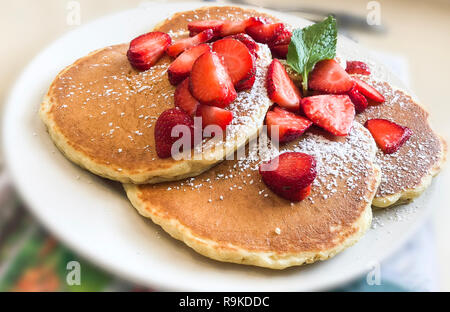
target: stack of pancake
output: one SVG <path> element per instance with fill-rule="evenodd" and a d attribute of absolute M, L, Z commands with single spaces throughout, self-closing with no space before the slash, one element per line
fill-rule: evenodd
<path fill-rule="evenodd" d="M 168 82 L 167 71 L 171 58 L 163 56 L 154 67 L 146 71 L 137 71 L 129 63 L 126 55 L 129 44 L 121 44 L 97 50 L 78 60 L 58 74 L 41 104 L 40 115 L 57 147 L 72 161 L 95 174 L 123 183 L 128 197 L 140 214 L 151 219 L 171 235 L 205 256 L 221 261 L 254 265 L 276 269 L 327 259 L 358 241 L 370 226 L 372 218 L 372 206 L 385 207 L 410 201 L 421 194 L 430 185 L 432 177 L 438 173 L 445 158 L 446 144 L 429 126 L 427 112 L 406 93 L 391 86 L 387 83 L 364 77 L 383 94 L 386 100 L 383 105 L 371 106 L 358 116 L 348 137 L 336 137 L 316 129 L 309 131 L 299 139 L 280 147 L 279 153 L 286 151 L 299 151 L 314 155 L 317 162 L 317 175 L 310 197 L 300 202 L 292 203 L 276 195 L 262 182 L 258 173 L 258 164 L 265 157 L 246 144 L 256 138 L 264 122 L 265 114 L 272 104 L 265 89 L 265 74 L 272 59 L 268 46 L 261 45 L 258 54 L 256 79 L 252 90 L 242 92 L 230 107 L 234 115 L 232 130 L 221 143 L 220 149 L 204 141 L 203 158 L 179 160 L 158 158 L 155 150 L 154 129 L 156 120 L 163 111 L 172 107 L 175 88 Z M 234 7 L 207 7 L 193 11 L 178 13 L 156 26 L 154 30 L 166 32 L 174 38 L 186 36 L 187 23 L 196 19 L 243 19 L 253 16 L 263 16 L 267 19 L 275 21 L 274 17 L 256 11 Z M 372 136 L 362 125 L 369 118 L 388 118 L 413 130 L 414 135 L 395 154 L 385 154 L 378 150 Z M 245 148 L 245 156 L 226 161 L 237 148 Z"/>

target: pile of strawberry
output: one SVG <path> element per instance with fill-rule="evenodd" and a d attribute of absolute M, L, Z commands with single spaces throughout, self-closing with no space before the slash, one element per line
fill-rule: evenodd
<path fill-rule="evenodd" d="M 255 81 L 258 46 L 256 42 L 267 44 L 271 50 L 274 57 L 286 58 L 292 34 L 282 23 L 269 23 L 261 18 L 252 17 L 242 21 L 219 20 L 195 21 L 188 24 L 190 37 L 173 42 L 168 34 L 160 32 L 151 32 L 138 37 L 131 41 L 127 56 L 132 66 L 139 70 L 146 70 L 153 66 L 165 53 L 175 59 L 168 68 L 169 82 L 176 87 L 174 98 L 175 108 L 164 111 L 159 117 L 155 126 L 155 141 L 157 154 L 161 158 L 171 157 L 171 147 L 180 137 L 172 137 L 172 128 L 178 125 L 186 125 L 191 134 L 191 147 L 193 146 L 194 116 L 202 117 L 202 127 L 216 125 L 225 130 L 233 118 L 233 113 L 225 108 L 237 98 L 237 92 L 251 89 Z M 283 143 L 295 140 L 314 124 L 337 136 L 346 136 L 350 131 L 356 113 L 361 113 L 370 105 L 377 105 L 384 102 L 384 97 L 373 87 L 351 74 L 370 75 L 370 70 L 365 63 L 356 61 L 348 62 L 345 70 L 333 59 L 326 59 L 317 63 L 307 77 L 309 82 L 306 89 L 310 96 L 303 97 L 300 90 L 289 77 L 284 66 L 278 59 L 274 59 L 267 70 L 266 85 L 269 98 L 276 104 L 266 115 L 266 122 L 271 138 Z M 285 153 L 260 166 L 260 172 L 263 180 L 269 188 L 282 197 L 292 201 L 303 200 L 310 192 L 312 183 L 316 176 L 315 161 L 312 156 L 301 153 Z M 382 119 L 367 120 L 366 126 L 373 135 L 378 146 L 386 153 L 394 153 L 410 137 L 411 131 L 390 121 Z M 261 169 L 272 164 L 277 164 L 270 170 Z M 274 137 L 273 129 L 278 129 L 278 137 Z"/>
<path fill-rule="evenodd" d="M 270 65 L 267 76 L 267 88 L 270 99 L 277 104 L 266 116 L 266 122 L 269 134 L 273 140 L 272 129 L 278 128 L 278 142 L 283 143 L 297 139 L 310 127 L 314 124 L 336 136 L 346 136 L 350 130 L 355 117 L 355 113 L 361 113 L 370 105 L 379 105 L 385 101 L 383 95 L 370 85 L 349 74 L 370 75 L 370 70 L 365 63 L 357 61 L 348 62 L 345 71 L 334 59 L 319 61 L 309 75 L 309 92 L 312 96 L 302 97 L 299 89 L 289 77 L 283 65 L 276 59 Z M 315 162 L 312 156 L 301 153 L 285 153 L 265 164 L 277 163 L 273 170 L 260 170 L 263 181 L 273 191 L 280 196 L 292 201 L 300 201 L 310 194 L 311 184 L 316 175 Z M 366 126 L 373 136 L 378 146 L 386 153 L 394 153 L 407 141 L 411 134 L 411 130 L 384 119 L 371 119 L 366 122 Z"/>
<path fill-rule="evenodd" d="M 225 108 L 236 99 L 238 92 L 251 89 L 255 81 L 256 69 L 256 62 L 258 47 L 257 42 L 268 44 L 277 55 L 286 56 L 291 33 L 282 23 L 269 23 L 261 18 L 252 17 L 242 21 L 219 20 L 195 21 L 188 24 L 190 37 L 178 40 L 174 42 L 168 34 L 161 32 L 151 32 L 140 36 L 131 41 L 127 54 L 130 64 L 138 70 L 149 70 L 165 53 L 175 59 L 168 68 L 168 77 L 171 84 L 177 86 L 174 97 L 175 108 L 161 114 L 155 125 L 155 138 L 157 155 L 161 158 L 171 157 L 171 146 L 180 138 L 171 136 L 171 129 L 177 125 L 184 125 L 193 130 L 193 116 L 202 117 L 202 127 L 215 124 L 224 130 L 232 121 L 233 113 Z"/>

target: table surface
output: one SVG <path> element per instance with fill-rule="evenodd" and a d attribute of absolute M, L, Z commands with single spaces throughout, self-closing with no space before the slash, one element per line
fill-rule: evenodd
<path fill-rule="evenodd" d="M 411 75 L 411 87 L 431 113 L 431 118 L 434 128 L 449 140 L 450 136 L 450 125 L 447 121 L 450 111 L 447 98 L 448 79 L 447 75 L 450 71 L 450 62 L 446 61 L 450 44 L 448 32 L 450 28 L 450 1 L 446 0 L 423 1 L 415 0 L 399 0 L 395 1 L 379 1 L 382 23 L 387 29 L 386 33 L 376 34 L 353 30 L 352 35 L 362 44 L 370 48 L 400 55 L 407 58 Z M 0 105 L 2 105 L 16 77 L 32 58 L 41 50 L 54 40 L 66 32 L 77 27 L 69 22 L 73 6 L 79 5 L 82 24 L 101 16 L 143 4 L 143 0 L 99 0 L 95 1 L 81 0 L 77 1 L 47 0 L 36 1 L 28 0 L 12 0 L 0 2 L 0 31 L 4 43 L 0 52 L 0 62 L 3 74 L 0 78 Z M 447 239 L 450 235 L 450 228 L 446 225 L 450 217 L 449 201 L 450 194 L 443 192 L 442 206 L 435 207 L 434 220 L 437 240 L 438 258 L 440 265 L 442 290 L 450 290 L 450 250 Z M 309 0 L 302 0 L 302 7 L 318 7 L 336 12 L 346 12 L 366 16 L 368 12 L 367 7 L 368 1 L 352 0 L 338 1 L 324 0 L 320 2 Z M 277 5 L 299 3 L 294 0 L 276 0 Z M 257 4 L 269 4 L 274 0 L 248 1 Z M 449 181 L 445 181 L 447 186 Z"/>

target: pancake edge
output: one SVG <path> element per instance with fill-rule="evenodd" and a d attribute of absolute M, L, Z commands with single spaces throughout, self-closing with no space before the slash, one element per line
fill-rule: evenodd
<path fill-rule="evenodd" d="M 437 176 L 440 172 L 443 167 L 447 157 L 447 151 L 448 149 L 447 144 L 443 137 L 438 135 L 434 132 L 439 139 L 441 147 L 441 151 L 439 159 L 434 166 L 430 168 L 429 173 L 422 178 L 420 183 L 416 187 L 407 189 L 401 192 L 386 196 L 378 197 L 374 197 L 372 204 L 376 209 L 381 209 L 390 207 L 398 205 L 406 204 L 412 201 L 417 198 L 431 185 L 433 178 Z"/>
<path fill-rule="evenodd" d="M 370 227 L 372 220 L 372 208 L 371 199 L 375 196 L 378 186 L 381 181 L 381 171 L 378 165 L 372 161 L 373 175 L 374 186 L 368 190 L 373 190 L 367 195 L 368 201 L 361 215 L 353 225 L 353 227 L 358 229 L 353 235 L 346 237 L 344 241 L 333 247 L 322 251 L 313 251 L 294 253 L 286 253 L 250 251 L 244 248 L 230 244 L 222 245 L 212 240 L 199 237 L 194 234 L 191 230 L 176 219 L 172 218 L 165 218 L 149 207 L 152 212 L 148 211 L 146 203 L 139 198 L 139 194 L 138 185 L 130 184 L 122 184 L 125 190 L 128 198 L 139 214 L 146 218 L 150 219 L 156 224 L 160 226 L 172 237 L 183 242 L 189 247 L 198 253 L 206 257 L 222 262 L 227 262 L 261 267 L 279 270 L 294 266 L 299 266 L 329 259 L 358 242 Z"/>
<path fill-rule="evenodd" d="M 428 174 L 423 176 L 420 183 L 416 186 L 412 188 L 406 189 L 404 191 L 385 196 L 374 197 L 372 204 L 374 209 L 381 209 L 409 203 L 420 196 L 431 185 L 433 178 L 439 174 L 445 163 L 447 158 L 448 146 L 444 138 L 433 130 L 433 128 L 427 117 L 426 122 L 435 137 L 439 139 L 440 147 L 439 159 L 435 162 L 433 166 L 429 168 Z M 412 101 L 429 115 L 430 115 L 428 109 L 418 101 L 419 100 L 402 89 L 391 85 L 393 90 L 402 92 L 408 96 L 410 96 Z"/>

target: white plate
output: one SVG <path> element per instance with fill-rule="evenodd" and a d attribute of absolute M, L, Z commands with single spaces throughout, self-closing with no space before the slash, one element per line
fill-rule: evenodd
<path fill-rule="evenodd" d="M 386 257 L 408 237 L 437 203 L 438 198 L 433 186 L 413 204 L 376 213 L 378 222 L 385 225 L 370 230 L 358 244 L 328 261 L 306 266 L 277 271 L 233 264 L 220 263 L 198 255 L 182 243 L 171 238 L 158 226 L 140 216 L 127 200 L 119 184 L 101 179 L 72 164 L 55 148 L 38 116 L 38 108 L 45 92 L 56 74 L 67 65 L 91 51 L 108 45 L 127 42 L 132 38 L 151 29 L 154 24 L 175 12 L 201 7 L 205 3 L 184 3 L 156 4 L 139 8 L 103 18 L 74 30 L 52 44 L 32 61 L 17 81 L 6 104 L 3 134 L 5 155 L 10 173 L 20 192 L 37 218 L 52 232 L 66 244 L 83 256 L 104 268 L 129 280 L 163 290 L 206 290 L 210 291 L 227 290 L 240 291 L 244 290 L 261 291 L 312 290 L 336 286 L 369 270 L 371 265 Z M 358 54 L 361 49 L 345 38 L 339 38 L 340 50 Z M 303 27 L 307 22 L 298 18 L 271 12 L 288 22 Z M 381 69 L 382 74 L 398 84 L 397 80 Z"/>

